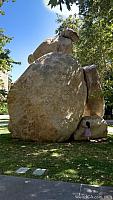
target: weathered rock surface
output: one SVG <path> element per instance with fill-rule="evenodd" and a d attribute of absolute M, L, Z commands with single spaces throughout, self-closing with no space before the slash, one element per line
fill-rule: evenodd
<path fill-rule="evenodd" d="M 73 42 L 77 42 L 79 39 L 78 35 L 77 34 L 74 30 L 70 29 L 67 29 L 63 31 L 60 34 L 60 36 L 56 36 L 55 38 L 48 39 L 39 45 L 36 50 L 32 54 L 28 56 L 28 63 L 30 64 L 32 63 L 42 56 L 48 53 L 53 52 L 61 52 L 65 54 L 72 54 L 73 48 Z"/>
<path fill-rule="evenodd" d="M 97 115 L 101 117 L 103 117 L 104 113 L 104 100 L 102 92 L 102 90 L 98 74 L 97 70 L 95 65 L 90 65 L 92 66 L 87 66 L 82 69 L 84 69 L 86 85 L 87 85 L 87 91 L 88 93 L 87 100 L 84 112 L 84 116 L 90 116 Z"/>
<path fill-rule="evenodd" d="M 90 129 L 92 134 L 91 138 L 93 139 L 100 138 L 105 138 L 107 135 L 107 125 L 106 121 L 102 118 L 98 116 L 85 116 L 87 117 L 83 117 L 77 129 L 74 134 L 74 139 L 77 140 L 84 140 L 88 139 L 83 135 L 85 134 L 83 134 L 86 127 L 86 121 L 90 122 Z"/>
<path fill-rule="evenodd" d="M 67 140 L 75 130 L 83 114 L 87 94 L 86 85 L 84 80 L 83 69 L 79 67 L 75 59 L 68 55 L 61 53 L 50 53 L 43 56 L 37 60 L 37 62 L 29 66 L 28 68 L 19 79 L 15 82 L 10 91 L 8 97 L 8 106 L 10 118 L 9 129 L 11 132 L 13 138 L 19 138 L 32 140 L 40 142 L 59 142 Z"/>
<path fill-rule="evenodd" d="M 73 47 L 71 39 L 60 36 L 57 37 L 52 39 L 48 39 L 39 45 L 39 47 L 32 53 L 34 54 L 29 55 L 28 59 L 28 63 L 30 64 L 32 63 L 42 56 L 48 53 L 53 52 L 62 52 L 66 54 L 72 54 L 72 47 Z"/>
<path fill-rule="evenodd" d="M 68 28 L 66 29 L 61 32 L 61 36 L 68 38 L 70 38 L 73 42 L 77 42 L 79 40 L 79 36 L 78 35 L 73 29 Z"/>

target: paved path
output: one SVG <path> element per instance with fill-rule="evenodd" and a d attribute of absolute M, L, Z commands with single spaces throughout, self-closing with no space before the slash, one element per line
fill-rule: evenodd
<path fill-rule="evenodd" d="M 0 115 L 0 119 L 9 119 L 9 115 Z"/>
<path fill-rule="evenodd" d="M 9 176 L 0 176 L 0 200 L 87 200 L 85 199 L 94 200 L 112 200 L 113 198 L 113 188 L 111 187 L 102 187 L 92 186 L 81 184 L 69 183 L 57 181 L 48 181 L 36 179 L 30 179 L 17 177 Z"/>
<path fill-rule="evenodd" d="M 9 119 L 9 115 L 0 115 L 0 127 L 5 126 L 9 125 L 8 124 Z"/>

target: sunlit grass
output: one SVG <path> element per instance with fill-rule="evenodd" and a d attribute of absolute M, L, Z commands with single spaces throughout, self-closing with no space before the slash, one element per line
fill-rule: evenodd
<path fill-rule="evenodd" d="M 83 183 L 97 185 L 113 185 L 113 131 L 113 127 L 109 127 L 109 132 L 107 140 L 103 141 L 87 142 L 58 143 L 52 144 L 40 144 L 33 142 L 26 142 L 18 140 L 11 139 L 11 137 L 8 131 L 6 126 L 2 126 L 0 129 L 0 174 L 11 175 L 18 175 L 14 172 L 20 167 L 27 167 L 32 168 L 25 175 L 20 176 L 35 178 L 39 178 L 53 180 L 58 180 Z M 33 170 L 37 168 L 47 168 L 47 173 L 41 177 L 37 177 L 32 175 Z"/>
<path fill-rule="evenodd" d="M 8 134 L 9 132 L 7 126 L 4 126 L 0 127 L 0 134 Z"/>
<path fill-rule="evenodd" d="M 108 126 L 108 134 L 113 134 L 113 126 Z"/>

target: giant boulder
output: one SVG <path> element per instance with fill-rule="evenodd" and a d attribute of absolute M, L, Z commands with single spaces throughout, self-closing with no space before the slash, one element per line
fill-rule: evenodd
<path fill-rule="evenodd" d="M 104 138 L 107 137 L 107 124 L 106 122 L 102 117 L 98 116 L 94 115 L 96 116 L 87 116 L 83 117 L 79 124 L 79 125 L 74 133 L 74 140 L 84 140 L 88 139 L 84 136 L 84 131 L 87 126 L 86 125 L 87 120 L 89 122 L 90 122 L 91 138 L 92 139 Z"/>
<path fill-rule="evenodd" d="M 97 115 L 101 117 L 103 117 L 104 113 L 104 99 L 102 90 L 99 77 L 96 66 L 94 65 L 90 65 L 92 66 L 87 66 L 83 68 L 84 70 L 85 79 L 87 87 L 87 100 L 86 105 L 84 111 L 84 116 L 93 116 Z"/>
<path fill-rule="evenodd" d="M 36 63 L 31 64 L 28 68 L 19 79 L 15 82 L 10 91 L 8 97 L 8 106 L 10 118 L 9 127 L 13 138 L 20 138 L 26 140 L 32 140 L 40 142 L 58 142 L 65 141 L 69 138 L 76 128 L 83 114 L 84 108 L 86 102 L 87 92 L 86 85 L 84 79 L 83 69 L 79 67 L 75 59 L 68 55 L 61 53 L 49 53 L 39 58 Z"/>

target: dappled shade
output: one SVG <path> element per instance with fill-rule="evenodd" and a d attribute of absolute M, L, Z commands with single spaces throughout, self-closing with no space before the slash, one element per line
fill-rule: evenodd
<path fill-rule="evenodd" d="M 52 180 L 59 180 L 79 183 L 83 183 L 95 185 L 113 185 L 113 139 L 112 135 L 105 141 L 96 142 L 88 143 L 90 142 L 63 143 L 45 144 L 41 144 L 30 142 L 24 142 L 19 140 L 11 139 L 9 135 L 0 135 L 0 173 L 7 175 L 18 175 L 14 172 L 20 167 L 25 166 L 32 169 L 41 168 L 46 168 L 48 173 L 39 178 L 43 179 Z M 35 178 L 30 170 L 26 174 L 22 176 Z"/>

